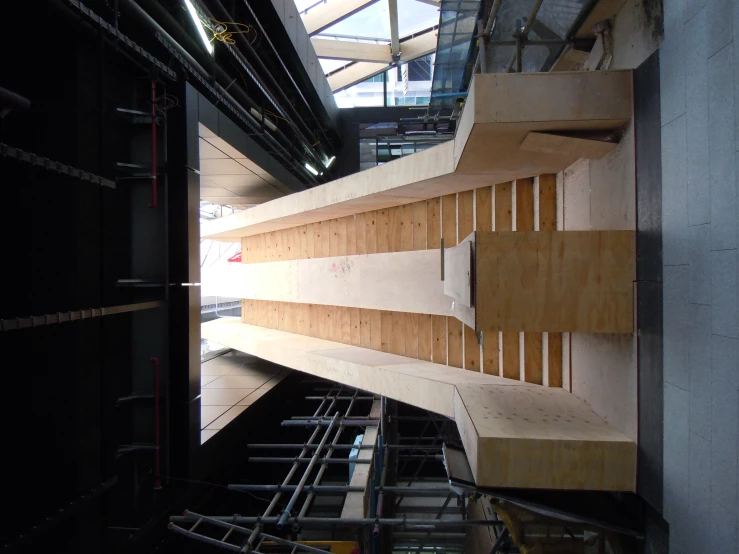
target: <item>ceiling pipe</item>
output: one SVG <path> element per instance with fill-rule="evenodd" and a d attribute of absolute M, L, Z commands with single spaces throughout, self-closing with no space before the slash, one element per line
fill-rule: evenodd
<path fill-rule="evenodd" d="M 235 34 L 235 38 L 238 42 L 249 54 L 261 71 L 261 75 L 265 75 L 272 89 L 263 82 L 243 55 L 238 55 L 230 45 L 226 45 L 235 57 L 244 63 L 249 70 L 253 73 L 252 78 L 262 87 L 265 94 L 280 113 L 296 130 L 301 138 L 309 147 L 311 152 L 315 152 L 314 145 L 318 142 L 315 136 L 302 118 L 250 43 L 243 34 Z M 228 19 L 232 17 L 219 0 L 209 0 L 209 5 L 213 6 L 219 12 L 219 17 Z M 314 153 L 315 160 L 323 165 L 323 159 Z M 283 103 L 282 105 L 275 99 L 273 90 Z"/>
<path fill-rule="evenodd" d="M 214 63 L 214 73 L 224 81 L 231 83 L 227 88 L 238 94 L 241 100 L 237 100 L 223 87 L 214 78 L 212 74 L 184 47 L 143 8 L 133 0 L 123 0 L 120 5 L 157 32 L 199 73 L 207 80 L 212 82 L 217 91 L 236 107 L 254 131 L 261 131 L 265 140 L 277 149 L 288 165 L 300 170 L 300 174 L 312 183 L 317 184 L 317 180 L 304 169 L 301 164 L 295 162 L 294 157 L 301 158 L 300 153 L 289 138 L 278 129 L 274 137 L 245 109 L 240 105 L 245 104 L 250 108 L 260 110 L 259 106 L 247 95 L 221 67 Z M 182 28 L 176 20 L 157 2 L 143 1 L 181 38 L 183 43 L 192 47 L 194 52 L 198 52 L 202 50 Z"/>

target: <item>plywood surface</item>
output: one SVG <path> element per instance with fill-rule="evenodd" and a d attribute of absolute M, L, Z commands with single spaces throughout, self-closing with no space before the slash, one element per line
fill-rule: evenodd
<path fill-rule="evenodd" d="M 453 315 L 452 300 L 444 294 L 444 283 L 440 278 L 440 252 L 436 249 L 366 255 L 343 256 L 251 264 L 233 264 L 215 269 L 204 268 L 201 278 L 203 294 L 258 300 L 301 303 L 441 315 Z M 469 277 L 466 297 L 459 296 L 459 301 L 470 301 Z M 466 270 L 469 274 L 470 261 L 468 255 Z"/>
<path fill-rule="evenodd" d="M 221 319 L 202 325 L 202 337 L 288 367 L 395 399 L 455 419 L 478 485 L 496 487 L 534 487 L 632 491 L 634 486 L 636 445 L 592 413 L 584 402 L 560 389 L 540 387 L 502 378 L 318 339 Z"/>
<path fill-rule="evenodd" d="M 577 156 L 565 151 L 547 153 L 524 151 L 519 147 L 530 132 L 561 131 L 612 130 L 625 125 L 631 117 L 631 71 L 605 71 L 580 73 L 508 74 L 476 75 L 454 140 L 429 149 L 305 191 L 268 202 L 228 217 L 212 221 L 203 226 L 203 237 L 228 240 L 383 208 L 389 208 L 417 201 L 479 188 L 495 183 L 560 171 L 574 162 Z"/>
<path fill-rule="evenodd" d="M 632 333 L 633 326 L 634 233 L 629 231 L 552 232 L 476 233 L 476 329 L 485 331 L 497 329 L 507 331 L 576 331 L 602 333 Z"/>

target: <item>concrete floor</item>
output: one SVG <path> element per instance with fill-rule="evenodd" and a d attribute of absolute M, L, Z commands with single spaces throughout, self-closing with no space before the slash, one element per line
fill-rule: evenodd
<path fill-rule="evenodd" d="M 739 552 L 737 541 L 737 444 L 739 339 L 737 257 L 737 178 L 739 119 L 736 114 L 739 97 L 739 2 L 730 0 L 665 0 L 665 40 L 660 48 L 662 151 L 662 187 L 664 307 L 664 516 L 670 525 L 670 552 Z"/>

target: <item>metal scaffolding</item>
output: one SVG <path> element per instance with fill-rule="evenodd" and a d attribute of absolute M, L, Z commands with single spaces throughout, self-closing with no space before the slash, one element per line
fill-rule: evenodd
<path fill-rule="evenodd" d="M 305 396 L 306 400 L 320 402 L 313 415 L 296 416 L 281 422 L 285 427 L 303 427 L 311 432 L 305 443 L 269 444 L 250 444 L 249 450 L 290 450 L 298 453 L 294 456 L 250 456 L 249 463 L 291 464 L 285 477 L 280 484 L 230 484 L 227 489 L 238 492 L 270 492 L 274 495 L 262 515 L 209 516 L 187 511 L 184 515 L 171 517 L 169 527 L 173 532 L 232 552 L 259 553 L 265 542 L 292 547 L 292 552 L 326 552 L 297 539 L 307 531 L 324 529 L 323 533 L 345 530 L 350 532 L 359 531 L 365 552 L 384 552 L 381 544 L 414 552 L 462 552 L 467 528 L 490 525 L 500 533 L 504 525 L 501 521 L 468 519 L 465 512 L 466 498 L 451 488 L 443 470 L 441 448 L 448 433 L 445 429 L 446 419 L 428 412 L 419 416 L 399 416 L 387 408 L 392 402 L 355 389 L 319 381 L 323 394 Z M 310 514 L 316 497 L 344 496 L 350 493 L 363 493 L 366 509 L 364 517 L 320 517 Z M 343 463 L 354 471 L 361 467 L 367 468 L 366 486 L 346 485 L 323 484 L 328 467 Z M 342 436 L 347 429 L 377 429 L 376 444 L 340 444 Z M 422 505 L 399 506 L 404 498 L 431 499 Z M 408 426 L 411 437 L 398 435 L 398 425 Z M 269 525 L 280 534 L 287 534 L 294 540 L 264 532 Z M 454 498 L 459 509 L 453 517 L 449 515 L 449 506 Z M 276 508 L 284 494 L 290 498 L 280 513 Z M 438 479 L 426 479 L 421 475 L 424 470 L 438 475 Z M 364 415 L 351 415 L 359 405 Z M 372 454 L 361 457 L 356 454 L 372 449 Z M 407 467 L 412 469 L 411 476 L 402 477 Z M 379 406 L 380 416 L 370 410 Z"/>

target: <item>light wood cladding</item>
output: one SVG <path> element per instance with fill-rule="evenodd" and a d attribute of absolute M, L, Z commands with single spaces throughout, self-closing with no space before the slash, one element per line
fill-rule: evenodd
<path fill-rule="evenodd" d="M 476 329 L 481 330 L 504 330 L 569 332 L 632 333 L 633 329 L 634 231 L 505 232 L 476 233 Z"/>
<path fill-rule="evenodd" d="M 516 214 L 513 213 L 513 183 L 506 182 L 381 210 L 373 210 L 322 222 L 242 238 L 242 261 L 247 264 L 275 260 L 293 260 L 328 257 L 333 252 L 349 255 L 377 253 L 378 236 L 382 249 L 386 243 L 388 252 L 426 249 L 438 251 L 443 227 L 446 222 L 445 246 L 451 246 L 465 238 L 471 224 L 476 231 L 511 230 L 514 219 L 529 220 L 523 225 L 531 228 L 536 214 L 539 231 L 556 230 L 557 222 L 556 197 L 556 177 L 552 174 L 544 174 L 533 179 L 519 179 L 517 184 L 522 192 L 522 201 L 516 203 Z M 541 350 L 542 336 L 523 338 L 523 361 L 520 357 L 519 333 L 483 332 L 481 349 L 475 352 L 472 345 L 472 334 L 454 318 L 450 327 L 444 317 L 416 314 L 416 318 L 403 319 L 403 339 L 395 338 L 395 349 L 403 348 L 407 355 L 447 364 L 449 360 L 450 328 L 453 335 L 451 345 L 451 363 L 468 368 L 476 360 L 478 371 L 498 376 L 501 367 L 505 376 L 519 380 L 521 362 L 524 366 L 523 379 L 531 379 L 531 371 L 547 373 L 549 386 L 562 386 L 562 333 L 550 332 L 547 338 L 547 358 Z M 354 316 L 348 311 L 350 325 L 347 343 L 382 350 L 382 311 L 360 308 Z M 296 315 L 301 322 L 296 333 L 319 337 L 318 330 L 323 329 L 333 332 L 333 327 L 311 320 L 310 314 L 322 310 L 306 304 Z M 389 352 L 393 347 L 392 323 L 385 330 L 384 348 Z M 534 359 L 545 359 L 545 368 L 526 369 Z M 535 215 L 533 194 L 538 192 L 538 211 Z M 335 235 L 326 242 L 324 227 L 331 235 L 332 223 Z M 345 332 L 342 313 L 338 336 Z M 288 307 L 282 319 L 294 317 Z"/>
<path fill-rule="evenodd" d="M 242 323 L 228 318 L 202 324 L 202 337 L 296 370 L 391 398 L 451 418 L 455 421 L 477 485 L 481 487 L 503 487 L 583 490 L 634 491 L 636 476 L 636 444 L 602 420 L 579 398 L 561 389 L 537 386 L 471 371 L 460 370 L 410 358 Z"/>
<path fill-rule="evenodd" d="M 577 160 L 577 156 L 565 150 L 549 153 L 524 151 L 519 148 L 528 133 L 535 132 L 557 132 L 612 131 L 624 126 L 632 117 L 632 73 L 628 70 L 572 73 L 480 74 L 474 78 L 453 140 L 414 154 L 304 191 L 267 202 L 225 218 L 216 219 L 203 226 L 202 237 L 220 240 L 232 240 L 247 236 L 343 217 L 373 210 L 389 208 L 505 182 L 563 170 Z"/>

